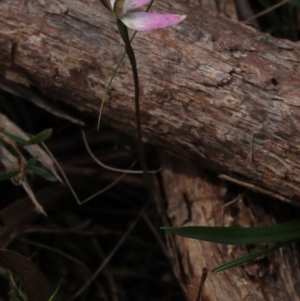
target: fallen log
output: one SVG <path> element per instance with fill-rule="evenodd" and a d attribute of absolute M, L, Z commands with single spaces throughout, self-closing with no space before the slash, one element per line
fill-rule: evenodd
<path fill-rule="evenodd" d="M 141 114 L 145 141 L 161 146 L 218 172 L 272 194 L 284 200 L 297 204 L 300 196 L 299 125 L 299 70 L 300 47 L 297 43 L 274 38 L 251 27 L 229 19 L 218 13 L 204 9 L 193 1 L 177 1 L 154 2 L 153 11 L 169 11 L 188 15 L 186 20 L 176 26 L 161 30 L 139 34 L 134 43 L 141 82 Z M 86 112 L 97 114 L 104 89 L 116 63 L 124 48 L 118 35 L 114 18 L 104 9 L 99 1 L 25 1 L 0 2 L 0 81 L 2 89 L 22 94 L 27 90 L 34 91 L 32 98 L 44 98 L 51 102 L 60 101 Z M 135 130 L 132 77 L 129 64 L 126 60 L 115 79 L 104 109 L 103 119 L 113 126 L 134 136 Z"/>
<path fill-rule="evenodd" d="M 233 10 L 232 1 L 226 13 L 224 0 L 223 14 L 204 9 L 195 1 L 166 0 L 161 3 L 155 3 L 153 10 L 188 14 L 186 21 L 174 27 L 153 32 L 139 33 L 133 44 L 137 57 L 142 90 L 141 99 L 143 130 L 145 140 L 207 168 L 217 171 L 221 177 L 288 202 L 299 205 L 300 187 L 298 146 L 299 98 L 297 71 L 299 67 L 300 49 L 299 44 L 273 38 L 249 26 L 238 23 L 229 11 Z M 97 115 L 100 101 L 109 77 L 123 50 L 114 19 L 101 5 L 100 1 L 24 1 L 0 2 L 0 88 L 48 107 L 56 103 L 61 110 L 61 103 Z M 271 210 L 272 200 L 268 204 L 268 210 L 263 209 L 263 199 L 232 193 L 224 182 L 189 163 L 166 157 L 160 159 L 165 167 L 161 174 L 160 197 L 161 214 L 165 225 L 179 226 L 204 224 L 208 225 L 249 226 L 265 225 L 280 221 L 275 213 L 282 213 L 283 204 Z M 209 275 L 203 293 L 203 300 L 298 300 L 299 274 L 295 262 L 299 262 L 299 251 L 293 245 L 257 261 L 215 276 Z M 253 250 L 248 248 L 221 246 L 167 235 L 174 270 L 186 295 L 193 301 L 197 298 L 202 268 L 210 268 Z M 132 77 L 129 64 L 126 59 L 114 81 L 103 114 L 103 120 L 128 134 L 135 135 L 135 130 Z M 212 1 L 202 1 L 213 10 L 218 6 Z M 232 205 L 223 208 L 224 203 L 235 198 L 236 202 Z M 292 212 L 283 207 L 287 218 L 292 217 Z"/>

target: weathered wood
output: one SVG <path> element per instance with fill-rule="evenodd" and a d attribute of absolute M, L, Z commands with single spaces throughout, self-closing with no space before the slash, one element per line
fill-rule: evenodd
<path fill-rule="evenodd" d="M 159 184 L 156 190 L 156 195 L 160 196 L 158 204 L 164 225 L 175 226 L 200 225 L 223 226 L 266 226 L 284 220 L 293 219 L 293 209 L 281 204 L 274 205 L 272 201 L 250 193 L 245 190 L 228 186 L 214 175 L 210 174 L 188 162 L 177 160 L 161 153 L 160 158 L 165 168 L 158 179 Z M 281 250 L 263 257 L 234 269 L 215 275 L 208 272 L 208 276 L 202 292 L 202 300 L 218 301 L 229 300 L 233 301 L 248 300 L 299 300 L 297 289 L 300 277 L 298 269 L 295 265 L 299 257 L 299 248 L 292 245 Z M 203 268 L 211 269 L 225 262 L 254 251 L 253 246 L 224 246 L 195 240 L 187 239 L 166 233 L 173 269 L 188 300 L 197 301 Z M 230 1 L 225 0 L 221 3 L 229 5 Z"/>
<path fill-rule="evenodd" d="M 299 245 L 290 245 L 279 250 L 238 267 L 216 274 L 210 272 L 214 268 L 224 263 L 266 247 L 266 245 L 256 246 L 229 246 L 189 239 L 166 233 L 167 241 L 174 271 L 188 300 L 195 301 L 198 293 L 203 267 L 208 269 L 208 275 L 203 292 L 203 301 L 222 301 L 226 300 L 235 301 L 295 301 L 299 300 L 300 273 L 298 263 L 300 259 Z M 180 227 L 185 226 L 205 225 L 214 226 L 240 226 L 249 227 L 270 225 L 280 221 L 292 219 L 294 208 L 285 204 L 278 202 L 274 204 L 270 199 L 242 190 L 233 189 L 214 175 L 210 174 L 183 160 L 176 160 L 170 156 L 160 155 L 165 167 L 160 176 L 160 189 L 156 190 L 159 197 L 160 215 L 162 216 L 164 225 Z"/>
<path fill-rule="evenodd" d="M 206 10 L 195 1 L 166 0 L 154 3 L 153 11 L 184 13 L 189 15 L 184 22 L 171 28 L 139 34 L 133 44 L 137 58 L 142 88 L 141 101 L 143 129 L 145 140 L 195 161 L 211 169 L 237 177 L 243 177 L 245 183 L 252 182 L 258 186 L 299 203 L 300 196 L 299 121 L 300 92 L 299 88 L 300 46 L 296 43 L 275 39 L 252 28 L 227 18 L 223 15 Z M 0 84 L 2 89 L 34 88 L 39 97 L 43 96 L 50 100 L 60 100 L 85 112 L 97 113 L 104 88 L 123 49 L 113 17 L 97 0 L 78 1 L 74 0 L 49 1 L 37 0 L 0 1 Z M 104 110 L 104 120 L 120 130 L 135 135 L 135 130 L 132 77 L 127 59 L 114 82 Z"/>
<path fill-rule="evenodd" d="M 202 6 L 196 1 L 165 0 L 154 4 L 154 10 L 189 14 L 185 23 L 167 29 L 139 34 L 134 43 L 138 60 L 142 87 L 142 105 L 143 129 L 146 140 L 220 172 L 243 176 L 246 184 L 251 180 L 256 185 L 278 193 L 278 197 L 299 199 L 298 123 L 299 119 L 297 81 L 297 71 L 299 67 L 299 45 L 289 42 L 275 39 L 246 26 L 242 25 L 219 14 L 205 10 L 203 6 L 210 5 L 212 10 L 221 7 L 227 17 L 232 16 L 232 1 L 200 1 Z M 123 49 L 113 18 L 96 0 L 78 1 L 11 0 L 0 2 L 0 88 L 39 102 L 44 98 L 65 102 L 81 110 L 96 113 L 107 81 Z M 271 210 L 276 204 L 266 212 L 261 205 L 265 201 L 230 191 L 224 182 L 185 162 L 166 157 L 161 160 L 165 166 L 161 176 L 161 211 L 165 224 L 176 226 L 189 225 L 230 225 L 251 226 L 266 225 L 279 221 Z M 297 263 L 299 259 L 299 250 L 291 246 L 257 261 L 215 276 L 209 274 L 205 287 L 203 300 L 298 300 L 299 274 Z M 168 241 L 176 275 L 190 300 L 196 300 L 202 267 L 210 269 L 237 256 L 247 253 L 248 249 L 238 247 L 232 248 L 168 235 Z M 119 129 L 135 135 L 133 88 L 129 65 L 127 60 L 116 78 L 104 111 L 104 120 Z M 237 202 L 224 208 L 223 203 L 236 198 Z M 281 207 L 277 212 L 288 212 Z"/>

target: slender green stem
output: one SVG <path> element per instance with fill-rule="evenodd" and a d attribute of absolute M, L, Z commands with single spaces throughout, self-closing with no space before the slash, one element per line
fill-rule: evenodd
<path fill-rule="evenodd" d="M 124 58 L 126 54 L 126 49 L 122 54 L 116 66 L 112 75 L 111 76 L 107 85 L 102 99 L 101 102 L 99 110 L 98 122 L 97 127 L 97 131 L 99 131 L 100 123 L 102 114 L 103 106 L 107 97 L 108 91 L 109 91 L 112 84 L 114 78 Z M 152 0 L 148 6 L 146 10 L 147 13 L 150 9 L 154 1 L 155 0 Z M 132 42 L 135 37 L 137 33 L 135 30 L 131 38 L 130 39 L 130 43 Z"/>
<path fill-rule="evenodd" d="M 126 54 L 126 51 L 124 51 L 121 56 L 113 72 L 107 85 L 103 96 L 101 102 L 99 110 L 99 113 L 97 127 L 97 131 L 99 131 L 100 123 L 102 114 L 103 106 L 107 97 L 107 95 L 112 84 L 114 78 Z M 137 33 L 137 31 L 135 31 L 130 40 L 130 42 L 132 42 Z"/>
<path fill-rule="evenodd" d="M 126 53 L 126 49 L 122 54 L 112 74 L 109 81 L 104 94 L 103 99 L 104 101 L 107 97 L 108 92 L 112 84 L 112 82 L 122 62 L 125 57 Z M 132 42 L 135 37 L 137 33 L 137 31 L 135 31 L 130 39 L 130 42 Z"/>
<path fill-rule="evenodd" d="M 144 146 L 142 140 L 142 131 L 140 115 L 139 94 L 140 94 L 138 73 L 136 63 L 135 55 L 129 39 L 127 27 L 123 24 L 121 20 L 118 19 L 117 22 L 120 34 L 125 44 L 125 48 L 126 52 L 131 64 L 134 82 L 135 92 L 135 106 L 136 116 L 137 132 L 138 150 L 141 166 L 144 173 L 145 179 L 150 189 L 148 178 L 147 167 L 145 157 Z"/>

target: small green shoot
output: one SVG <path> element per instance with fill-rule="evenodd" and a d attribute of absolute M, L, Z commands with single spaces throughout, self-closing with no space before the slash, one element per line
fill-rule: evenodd
<path fill-rule="evenodd" d="M 33 157 L 26 163 L 25 168 L 25 170 L 29 170 L 31 171 L 35 174 L 43 178 L 48 181 L 53 182 L 59 181 L 57 179 L 57 178 L 50 173 L 44 169 L 36 166 L 35 165 L 38 161 L 38 157 Z"/>
<path fill-rule="evenodd" d="M 27 169 L 30 170 L 35 174 L 43 178 L 48 181 L 52 182 L 56 182 L 58 181 L 56 177 L 44 169 L 39 167 L 33 166 Z"/>
<path fill-rule="evenodd" d="M 0 181 L 7 180 L 12 178 L 19 174 L 20 171 L 18 170 L 14 170 L 12 171 L 11 171 L 0 173 Z"/>
<path fill-rule="evenodd" d="M 16 142 L 20 145 L 27 145 L 27 140 L 24 139 L 4 130 L 1 133 L 3 134 L 12 140 Z"/>
<path fill-rule="evenodd" d="M 59 290 L 61 283 L 62 282 L 60 282 L 53 294 L 52 294 L 48 300 L 49 301 L 53 301 L 57 294 Z"/>
<path fill-rule="evenodd" d="M 0 138 L 0 144 L 4 145 L 3 146 L 10 154 L 16 158 L 20 157 L 19 156 L 19 153 L 15 150 L 13 146 L 7 142 L 1 137 Z"/>
<path fill-rule="evenodd" d="M 256 259 L 254 258 L 260 257 L 278 249 L 287 244 L 284 244 L 278 243 L 271 247 L 251 253 L 247 255 L 231 261 L 219 266 L 219 267 L 213 269 L 212 271 L 213 273 L 217 273 L 234 267 L 250 261 Z"/>
<path fill-rule="evenodd" d="M 28 160 L 25 166 L 25 169 L 30 170 L 30 168 L 32 168 L 38 161 L 38 157 L 32 157 L 32 158 Z"/>
<path fill-rule="evenodd" d="M 56 177 L 47 171 L 42 168 L 35 166 L 39 159 L 38 157 L 33 157 L 28 160 L 23 169 L 22 163 L 22 159 L 21 155 L 14 146 L 9 143 L 4 139 L 0 135 L 0 142 L 7 151 L 20 162 L 20 170 L 14 170 L 0 173 L 0 181 L 15 178 L 18 174 L 21 179 L 24 175 L 24 171 L 29 170 L 41 177 L 49 181 L 53 182 L 57 181 Z M 26 146 L 38 144 L 43 142 L 49 138 L 52 133 L 52 129 L 46 129 L 28 140 L 22 138 L 4 130 L 0 132 L 1 133 L 15 142 L 20 146 Z"/>
<path fill-rule="evenodd" d="M 52 133 L 52 129 L 46 129 L 35 136 L 28 140 L 26 140 L 22 138 L 12 134 L 4 130 L 5 131 L 2 131 L 3 134 L 8 137 L 22 146 L 24 146 L 38 144 L 45 141 L 46 140 L 50 137 Z"/>

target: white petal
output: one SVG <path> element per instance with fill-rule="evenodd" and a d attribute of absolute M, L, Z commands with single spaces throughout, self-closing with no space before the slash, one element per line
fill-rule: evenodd
<path fill-rule="evenodd" d="M 116 0 L 110 0 L 111 6 L 113 10 L 114 6 Z"/>
<path fill-rule="evenodd" d="M 122 22 L 128 27 L 135 30 L 142 31 L 155 30 L 153 29 L 163 28 L 172 25 L 176 24 L 184 20 L 186 17 L 185 15 L 163 14 L 152 13 L 142 12 L 134 12 L 132 13 L 128 13 L 125 15 L 121 17 Z"/>
<path fill-rule="evenodd" d="M 125 14 L 130 11 L 142 6 L 148 3 L 149 2 L 151 1 L 149 0 L 125 0 L 123 11 L 124 15 Z"/>

